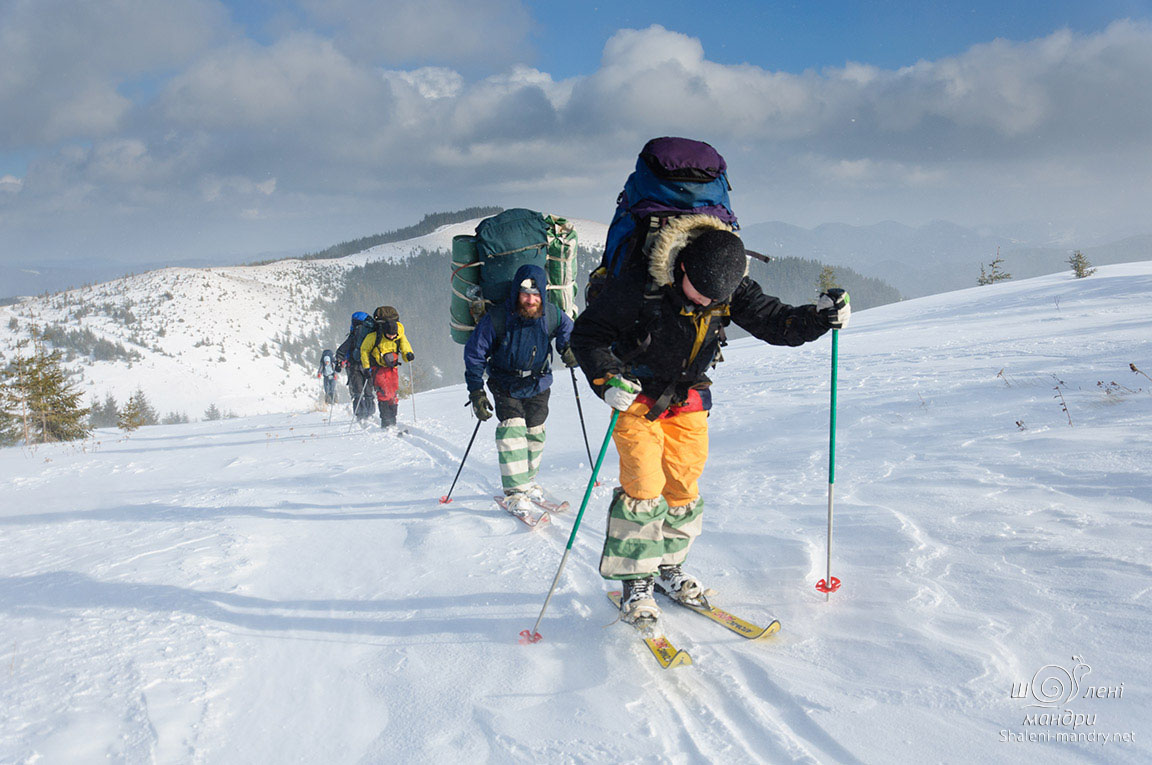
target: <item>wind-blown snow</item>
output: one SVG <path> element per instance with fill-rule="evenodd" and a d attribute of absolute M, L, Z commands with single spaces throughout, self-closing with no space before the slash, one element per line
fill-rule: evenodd
<path fill-rule="evenodd" d="M 128 438 L 107 430 L 86 443 L 0 451 L 0 709 L 1 762 L 727 762 L 1148 761 L 1147 719 L 1152 673 L 1144 648 L 1152 589 L 1152 382 L 1128 367 L 1152 373 L 1152 263 L 1103 267 L 1089 280 L 1062 274 L 925 298 L 861 312 L 841 335 L 833 573 L 844 583 L 828 602 L 812 588 L 825 566 L 830 340 L 791 350 L 744 339 L 729 346 L 716 376 L 710 462 L 701 484 L 708 510 L 688 566 L 718 591 L 715 601 L 754 621 L 782 620 L 777 638 L 750 644 L 687 611 L 664 610 L 668 635 L 694 656 L 695 666 L 663 671 L 615 618 L 596 568 L 616 466 L 612 450 L 535 645 L 519 646 L 516 635 L 534 624 L 572 527 L 572 515 L 534 532 L 493 507 L 499 483 L 491 423 L 483 425 L 449 505 L 441 505 L 473 428 L 461 386 L 424 393 L 400 406 L 410 437 L 350 428 L 347 411 L 297 413 L 142 429 Z M 542 477 L 554 493 L 579 504 L 589 473 L 568 376 L 557 375 Z M 1012 693 L 1065 670 L 1078 682 L 1075 697 L 1047 708 Z M 608 409 L 581 387 L 593 449 L 605 432 Z M 1131 741 L 1056 741 L 1056 735 L 1135 735 Z"/>

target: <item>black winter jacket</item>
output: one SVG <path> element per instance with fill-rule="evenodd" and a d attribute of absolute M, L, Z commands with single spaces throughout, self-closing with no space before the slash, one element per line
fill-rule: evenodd
<path fill-rule="evenodd" d="M 765 294 L 757 283 L 745 275 L 729 302 L 700 307 L 685 298 L 677 282 L 658 287 L 650 286 L 647 273 L 633 268 L 611 283 L 577 319 L 571 337 L 571 347 L 592 385 L 602 395 L 603 391 L 596 382 L 612 374 L 628 373 L 642 383 L 644 395 L 656 402 L 648 416 L 654 419 L 670 405 L 686 401 L 690 389 L 708 387 L 711 383 L 706 372 L 719 350 L 721 328 L 733 322 L 768 344 L 795 346 L 817 339 L 829 330 L 812 305 L 791 306 Z"/>

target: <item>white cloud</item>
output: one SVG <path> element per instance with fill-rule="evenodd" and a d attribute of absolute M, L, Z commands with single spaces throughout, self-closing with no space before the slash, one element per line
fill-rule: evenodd
<path fill-rule="evenodd" d="M 10 174 L 6 174 L 0 177 L 0 193 L 5 193 L 14 194 L 19 192 L 23 187 L 23 179 Z"/>
<path fill-rule="evenodd" d="M 330 125 L 333 137 L 342 133 L 350 122 L 376 117 L 389 98 L 386 84 L 342 55 L 331 42 L 310 34 L 295 34 L 266 48 L 247 42 L 214 51 L 171 81 L 160 100 L 164 119 L 178 128 L 228 131 L 238 129 L 308 130 L 320 125 Z"/>
<path fill-rule="evenodd" d="M 202 199 L 207 202 L 215 202 L 227 199 L 232 200 L 239 197 L 252 198 L 258 196 L 270 196 L 275 193 L 277 182 L 274 177 L 261 182 L 257 182 L 247 177 L 241 176 L 227 176 L 207 175 L 199 180 L 199 188 Z"/>
<path fill-rule="evenodd" d="M 395 85 L 402 85 L 412 88 L 423 98 L 432 100 L 457 97 L 464 89 L 465 85 L 463 76 L 454 70 L 442 67 L 424 67 L 410 71 L 390 70 L 381 73 L 385 80 Z"/>
<path fill-rule="evenodd" d="M 123 82 L 181 65 L 227 32 L 225 12 L 216 0 L 166 0 L 162 4 L 140 0 L 107 0 L 96 4 L 82 0 L 38 0 L 34 2 L 7 2 L 0 5 L 0 114 L 0 148 L 50 145 L 68 138 L 88 139 L 112 134 L 123 125 L 132 103 L 116 89 Z"/>
<path fill-rule="evenodd" d="M 76 111 L 61 107 L 88 99 L 86 146 L 66 144 L 53 155 L 36 154 L 15 196 L 6 182 L 7 210 L 23 204 L 29 221 L 43 210 L 137 208 L 157 198 L 156 214 L 197 205 L 259 212 L 259 221 L 296 219 L 334 227 L 333 211 L 362 210 L 362 232 L 405 222 L 379 216 L 477 203 L 536 205 L 574 215 L 604 215 L 646 139 L 658 135 L 686 135 L 710 141 L 728 157 L 737 202 L 759 211 L 743 217 L 800 219 L 812 210 L 845 220 L 865 210 L 892 219 L 958 218 L 965 209 L 998 219 L 1043 209 L 1134 216 L 1152 204 L 1152 103 L 1142 91 L 1152 79 L 1152 26 L 1120 21 L 1094 36 L 1060 32 L 1029 42 L 991 41 L 954 56 L 890 71 L 862 63 L 798 74 L 711 62 L 698 39 L 659 27 L 620 31 L 607 42 L 597 71 L 564 80 L 521 62 L 478 80 L 461 64 L 385 68 L 353 51 L 348 42 L 299 31 L 265 46 L 246 39 L 196 53 L 144 107 L 120 101 L 115 78 L 92 79 L 90 91 L 70 86 L 44 94 L 60 102 L 0 138 L 35 129 L 58 137 L 80 129 Z M 267 229 L 267 250 L 291 246 L 283 227 Z M 0 95 L 15 76 L 0 68 Z M 342 0 L 335 8 L 351 9 L 356 0 Z"/>
<path fill-rule="evenodd" d="M 387 3 L 376 0 L 304 0 L 301 4 L 316 18 L 337 28 L 337 41 L 351 54 L 364 60 L 389 64 L 431 64 L 454 65 L 473 63 L 505 65 L 521 62 L 530 57 L 527 41 L 531 28 L 531 19 L 524 3 L 519 0 L 391 0 Z"/>

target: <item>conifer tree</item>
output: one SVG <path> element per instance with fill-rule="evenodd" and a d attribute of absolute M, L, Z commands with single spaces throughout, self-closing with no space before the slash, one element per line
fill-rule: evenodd
<path fill-rule="evenodd" d="M 832 266 L 824 265 L 821 270 L 817 280 L 817 286 L 818 292 L 822 294 L 826 292 L 830 289 L 839 287 L 836 276 L 835 271 Z"/>
<path fill-rule="evenodd" d="M 1094 274 L 1096 270 L 1081 251 L 1077 250 L 1067 261 L 1071 267 L 1076 278 L 1085 278 Z"/>
<path fill-rule="evenodd" d="M 83 394 L 68 379 L 68 374 L 62 365 L 60 352 L 47 350 L 37 331 L 33 329 L 32 340 L 18 345 L 16 355 L 0 373 L 0 442 L 33 444 L 82 439 L 91 433 L 87 423 L 90 409 L 81 405 Z M 30 346 L 31 354 L 26 356 L 19 350 Z"/>
<path fill-rule="evenodd" d="M 991 261 L 987 271 L 982 263 L 977 285 L 985 285 L 992 284 L 999 281 L 1008 280 L 1012 278 L 1011 274 L 1001 270 L 1003 258 L 999 257 Z"/>
<path fill-rule="evenodd" d="M 130 432 L 142 426 L 158 424 L 158 415 L 147 400 L 143 390 L 138 388 L 119 413 L 117 426 L 125 431 Z"/>
<path fill-rule="evenodd" d="M 90 422 L 90 426 L 94 428 L 101 427 L 116 427 L 118 422 L 119 407 L 114 397 L 111 393 L 107 393 L 102 404 L 94 401 L 91 409 Z"/>

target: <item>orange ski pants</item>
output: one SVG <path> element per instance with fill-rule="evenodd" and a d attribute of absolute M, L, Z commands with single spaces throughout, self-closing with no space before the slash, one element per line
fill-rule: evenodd
<path fill-rule="evenodd" d="M 698 481 L 708 457 L 707 411 L 684 412 L 652 421 L 640 414 L 629 411 L 619 414 L 613 436 L 620 459 L 619 480 L 626 494 L 634 499 L 653 499 L 663 496 L 669 506 L 683 506 L 698 498 Z M 635 409 L 646 411 L 646 407 L 634 405 Z"/>

